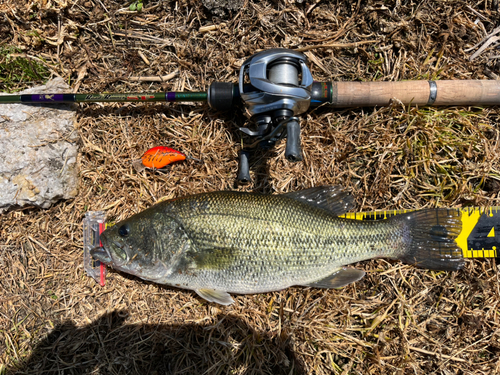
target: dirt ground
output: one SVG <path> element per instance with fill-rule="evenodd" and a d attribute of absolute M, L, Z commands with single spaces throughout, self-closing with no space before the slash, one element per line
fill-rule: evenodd
<path fill-rule="evenodd" d="M 234 186 L 241 138 L 238 128 L 246 123 L 240 107 L 227 114 L 217 113 L 202 104 L 79 104 L 77 125 L 80 136 L 80 192 L 74 200 L 61 202 L 46 210 L 27 208 L 0 215 L 0 374 L 424 374 L 500 374 L 500 296 L 498 270 L 494 260 L 469 260 L 459 272 L 433 272 L 381 259 L 353 265 L 368 272 L 364 279 L 341 289 L 292 288 L 279 292 L 235 297 L 236 303 L 227 307 L 205 302 L 192 292 L 153 284 L 110 270 L 105 288 L 86 276 L 82 264 L 82 220 L 87 210 L 106 210 L 109 220 L 121 220 L 163 199 L 201 192 L 235 189 L 265 193 L 282 193 L 319 185 L 342 185 L 355 196 L 358 210 L 500 205 L 498 108 L 409 108 L 398 104 L 381 108 L 336 109 L 317 108 L 301 116 L 303 162 L 286 162 L 283 143 L 251 160 L 253 182 L 246 186 Z M 102 0 L 0 0 L 0 48 L 17 47 L 19 56 L 43 64 L 51 76 L 62 76 L 77 92 L 205 91 L 212 81 L 237 82 L 240 64 L 255 52 L 276 47 L 306 50 L 313 76 L 318 81 L 386 81 L 428 79 L 497 79 L 500 69 L 495 42 L 470 61 L 483 39 L 500 25 L 497 1 L 368 1 L 285 0 L 247 1 L 237 10 L 210 12 L 201 1 L 144 1 L 142 11 L 129 11 L 130 2 Z M 131 165 L 147 148 L 160 145 L 175 148 L 202 160 L 176 163 L 163 172 L 136 172 Z M 9 89 L 22 89 L 42 82 L 37 80 L 13 82 Z M 168 76 L 162 83 L 134 78 Z"/>

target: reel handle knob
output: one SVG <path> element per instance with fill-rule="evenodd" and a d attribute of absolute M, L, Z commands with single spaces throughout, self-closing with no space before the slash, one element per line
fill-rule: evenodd
<path fill-rule="evenodd" d="M 251 179 L 249 171 L 249 152 L 245 150 L 241 150 L 240 152 L 239 159 L 239 163 L 238 182 L 244 184 L 251 182 Z"/>
<path fill-rule="evenodd" d="M 300 125 L 298 121 L 294 120 L 290 120 L 287 124 L 287 133 L 285 155 L 286 159 L 292 162 L 302 161 L 302 155 L 300 141 Z"/>

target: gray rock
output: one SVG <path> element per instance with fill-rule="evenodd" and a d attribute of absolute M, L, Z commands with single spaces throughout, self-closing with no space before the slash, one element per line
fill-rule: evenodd
<path fill-rule="evenodd" d="M 226 11 L 228 10 L 232 11 L 236 11 L 242 8 L 245 2 L 244 0 L 202 0 L 204 6 L 214 14 L 222 17 L 226 15 Z"/>
<path fill-rule="evenodd" d="M 75 197 L 78 191 L 78 172 L 77 161 L 78 149 L 77 145 L 78 135 L 75 129 L 76 114 L 74 105 L 60 104 L 48 106 L 17 104 L 0 104 L 0 213 L 12 207 L 33 206 L 47 208 L 56 201 Z M 62 78 L 56 78 L 45 85 L 26 90 L 19 94 L 70 92 L 69 88 Z"/>

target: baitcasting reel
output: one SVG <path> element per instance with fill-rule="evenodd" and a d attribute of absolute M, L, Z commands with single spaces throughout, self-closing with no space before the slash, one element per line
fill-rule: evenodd
<path fill-rule="evenodd" d="M 239 96 L 243 99 L 251 120 L 256 126 L 258 130 L 251 130 L 245 127 L 238 128 L 245 134 L 257 140 L 240 152 L 238 180 L 243 183 L 250 182 L 249 166 L 248 162 L 249 150 L 258 146 L 264 149 L 268 149 L 274 146 L 277 141 L 287 138 L 285 156 L 288 160 L 293 162 L 302 160 L 300 141 L 300 129 L 299 120 L 296 116 L 308 111 L 311 101 L 311 90 L 313 83 L 313 78 L 307 66 L 307 57 L 301 53 L 284 49 L 272 49 L 255 54 L 244 62 L 240 70 L 239 81 Z M 225 106 L 231 105 L 234 96 L 233 85 L 227 83 L 213 82 L 208 93 L 208 101 L 213 108 L 225 110 Z M 226 95 L 222 95 L 222 91 L 226 91 Z"/>

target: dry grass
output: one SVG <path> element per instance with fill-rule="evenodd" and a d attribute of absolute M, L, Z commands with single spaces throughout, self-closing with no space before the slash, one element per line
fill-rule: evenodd
<path fill-rule="evenodd" d="M 81 105 L 78 110 L 78 129 L 81 138 L 80 193 L 76 199 L 58 204 L 47 210 L 25 209 L 2 214 L 0 222 L 0 374 L 82 373 L 311 374 L 490 374 L 500 372 L 500 293 L 497 267 L 493 261 L 471 261 L 457 273 L 432 272 L 380 259 L 355 265 L 368 271 L 365 279 L 339 290 L 293 288 L 275 293 L 236 297 L 236 303 L 228 308 L 206 303 L 193 293 L 152 284 L 111 271 L 104 289 L 85 276 L 82 264 L 82 219 L 85 211 L 105 209 L 110 220 L 118 220 L 149 207 L 158 200 L 199 192 L 234 188 L 240 135 L 236 129 L 245 122 L 240 110 L 227 114 L 214 113 L 202 105 L 154 104 Z M 27 58 L 42 62 L 52 74 L 64 77 L 79 92 L 116 92 L 175 90 L 203 90 L 214 80 L 235 82 L 241 61 L 260 49 L 277 47 L 306 48 L 316 80 L 486 79 L 499 71 L 492 47 L 471 63 L 463 49 L 474 45 L 497 26 L 498 14 L 491 2 L 410 2 L 248 1 L 241 10 L 222 19 L 211 16 L 198 1 L 146 1 L 142 13 L 128 11 L 129 3 L 100 0 L 25 0 L 1 4 L 0 34 L 3 44 L 20 48 Z M 302 118 L 304 162 L 293 164 L 285 160 L 283 143 L 252 160 L 253 184 L 238 189 L 280 193 L 323 184 L 340 184 L 352 191 L 361 210 L 500 204 L 499 132 L 496 123 L 500 113 L 497 108 L 406 108 L 396 105 L 387 108 L 342 110 L 314 109 Z M 130 163 L 151 146 L 166 145 L 203 160 L 199 163 L 188 161 L 172 165 L 167 172 L 136 172 Z M 176 77 L 164 83 L 132 81 L 129 77 L 162 76 L 175 72 Z M 217 25 L 210 31 L 199 31 L 202 26 Z"/>

